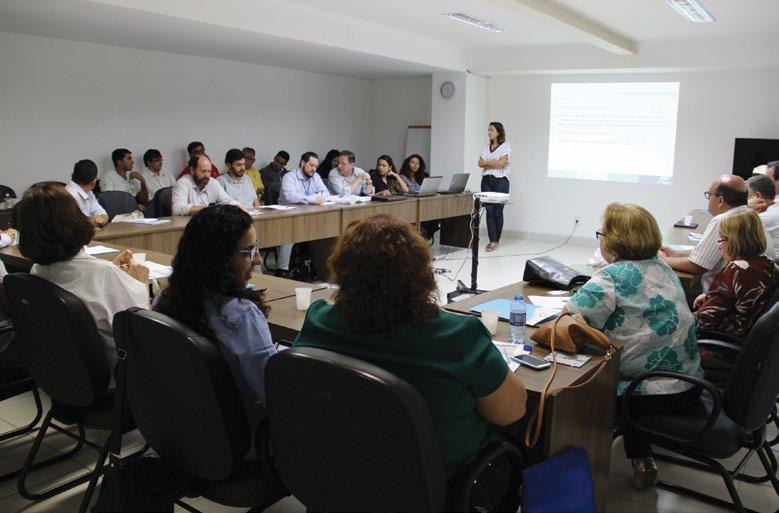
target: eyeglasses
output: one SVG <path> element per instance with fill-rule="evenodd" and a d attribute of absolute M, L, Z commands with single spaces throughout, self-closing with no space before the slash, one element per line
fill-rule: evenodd
<path fill-rule="evenodd" d="M 259 241 L 255 241 L 255 242 L 251 247 L 247 249 L 237 250 L 236 253 L 240 255 L 248 258 L 253 261 L 256 257 L 259 252 Z"/>
<path fill-rule="evenodd" d="M 726 238 L 721 238 L 717 240 L 717 242 L 718 244 L 728 242 L 728 239 Z"/>
<path fill-rule="evenodd" d="M 711 196 L 715 196 L 722 197 L 722 194 L 718 193 L 713 193 L 709 191 L 705 191 L 704 194 L 705 199 L 709 200 Z"/>
<path fill-rule="evenodd" d="M 604 233 L 600 231 L 596 231 L 595 233 L 596 239 L 600 239 L 605 236 L 605 233 Z"/>

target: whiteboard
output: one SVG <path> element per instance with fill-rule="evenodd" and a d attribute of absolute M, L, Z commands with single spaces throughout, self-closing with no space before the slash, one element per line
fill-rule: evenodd
<path fill-rule="evenodd" d="M 428 166 L 430 161 L 431 133 L 431 127 L 428 125 L 410 125 L 408 128 L 406 141 L 404 158 L 412 154 L 417 154 L 423 157 Z"/>

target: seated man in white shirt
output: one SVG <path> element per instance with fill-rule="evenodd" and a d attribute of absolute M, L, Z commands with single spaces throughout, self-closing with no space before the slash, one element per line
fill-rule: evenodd
<path fill-rule="evenodd" d="M 767 163 L 765 167 L 765 176 L 769 177 L 774 183 L 775 189 L 775 196 L 774 200 L 779 202 L 779 161 L 773 161 Z"/>
<path fill-rule="evenodd" d="M 202 209 L 212 204 L 227 204 L 238 205 L 238 202 L 231 198 L 217 181 L 210 179 L 212 163 L 206 155 L 194 155 L 189 159 L 188 166 L 191 171 L 178 179 L 173 188 L 172 197 L 172 215 L 193 215 Z"/>
<path fill-rule="evenodd" d="M 776 262 L 779 258 L 779 205 L 775 201 L 775 188 L 774 181 L 767 176 L 760 175 L 749 178 L 746 182 L 748 190 L 748 206 L 758 212 L 765 230 L 773 244 L 774 252 L 768 256 Z"/>
<path fill-rule="evenodd" d="M 109 220 L 107 213 L 98 202 L 93 192 L 97 182 L 97 176 L 98 170 L 96 165 L 92 160 L 85 159 L 77 162 L 74 167 L 71 177 L 71 181 L 66 185 L 66 189 L 75 199 L 84 215 L 88 217 L 93 225 L 99 227 L 105 226 Z"/>
<path fill-rule="evenodd" d="M 240 204 L 245 209 L 259 208 L 259 200 L 253 184 L 251 180 L 245 173 L 245 157 L 243 151 L 238 149 L 232 149 L 227 152 L 225 157 L 226 173 L 221 174 L 217 179 L 229 196 Z"/>
<path fill-rule="evenodd" d="M 158 190 L 168 187 L 172 187 L 176 181 L 175 177 L 162 170 L 163 158 L 159 150 L 155 149 L 149 149 L 143 154 L 143 159 L 146 169 L 141 172 L 146 184 L 149 200 L 153 200 L 155 195 Z"/>
<path fill-rule="evenodd" d="M 372 195 L 374 191 L 369 174 L 362 169 L 355 166 L 355 155 L 350 151 L 344 150 L 339 153 L 338 160 L 338 167 L 330 171 L 328 180 L 334 195 L 342 196 L 349 195 Z"/>
<path fill-rule="evenodd" d="M 281 181 L 281 188 L 278 200 L 279 204 L 315 204 L 320 205 L 325 202 L 328 192 L 327 188 L 319 175 L 316 171 L 319 164 L 319 159 L 317 153 L 309 151 L 304 153 L 301 157 L 298 167 L 284 175 Z M 279 274 L 284 275 L 289 271 L 289 267 L 293 244 L 285 244 L 280 247 L 276 269 Z"/>
<path fill-rule="evenodd" d="M 747 187 L 744 179 L 736 175 L 722 175 L 712 183 L 704 195 L 708 201 L 708 210 L 714 216 L 707 226 L 700 242 L 690 251 L 675 251 L 666 246 L 661 247 L 659 256 L 675 270 L 695 275 L 701 277 L 702 292 L 707 292 L 715 274 L 723 268 L 725 263 L 717 243 L 719 236 L 719 227 L 721 220 L 725 217 L 748 209 L 747 204 Z M 768 246 L 765 254 L 773 256 L 774 250 L 770 236 L 766 234 Z"/>
<path fill-rule="evenodd" d="M 125 148 L 120 148 L 113 151 L 111 156 L 114 166 L 114 170 L 106 173 L 100 178 L 100 189 L 102 192 L 115 191 L 120 191 L 128 193 L 135 198 L 138 203 L 138 210 L 144 211 L 149 197 L 145 179 L 139 172 L 133 169 L 134 163 L 131 152 Z"/>

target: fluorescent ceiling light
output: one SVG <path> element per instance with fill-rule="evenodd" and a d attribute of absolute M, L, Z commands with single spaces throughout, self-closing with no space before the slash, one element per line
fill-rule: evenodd
<path fill-rule="evenodd" d="M 444 15 L 461 22 L 486 30 L 499 33 L 508 32 L 510 29 L 493 23 L 478 19 L 463 13 L 444 13 Z"/>
<path fill-rule="evenodd" d="M 697 0 L 665 0 L 665 3 L 673 9 L 679 14 L 694 23 L 702 23 L 715 21 L 713 17 L 707 12 L 705 8 L 700 5 Z"/>

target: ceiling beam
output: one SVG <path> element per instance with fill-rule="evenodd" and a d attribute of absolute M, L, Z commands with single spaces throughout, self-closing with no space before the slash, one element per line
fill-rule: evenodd
<path fill-rule="evenodd" d="M 523 17 L 534 19 L 556 29 L 578 38 L 587 43 L 617 55 L 636 55 L 636 42 L 593 22 L 566 8 L 546 0 L 486 0 L 490 3 L 510 11 Z"/>

